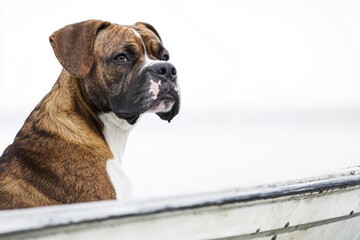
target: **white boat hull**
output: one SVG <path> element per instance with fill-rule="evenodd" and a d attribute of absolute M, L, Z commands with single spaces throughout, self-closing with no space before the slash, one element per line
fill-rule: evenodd
<path fill-rule="evenodd" d="M 328 175 L 271 185 L 237 189 L 213 193 L 208 193 L 183 197 L 133 202 L 120 202 L 112 201 L 30 209 L 7 211 L 0 212 L 0 239 L 125 239 L 184 240 L 209 239 L 248 240 L 246 239 L 269 240 L 311 239 L 318 240 L 360 240 L 360 168 L 356 167 Z"/>

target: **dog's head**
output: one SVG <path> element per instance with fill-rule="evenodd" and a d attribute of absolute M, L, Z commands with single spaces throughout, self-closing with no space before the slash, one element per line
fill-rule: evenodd
<path fill-rule="evenodd" d="M 125 26 L 97 20 L 90 20 L 69 25 L 57 31 L 50 36 L 50 42 L 59 61 L 66 71 L 75 77 L 80 79 L 82 89 L 85 96 L 99 113 L 113 112 L 118 117 L 126 120 L 133 125 L 141 114 L 147 112 L 154 112 L 165 120 L 170 121 L 178 114 L 180 106 L 180 96 L 176 68 L 168 62 L 170 53 L 164 48 L 161 38 L 155 28 L 146 23 L 137 23 L 131 26 Z"/>

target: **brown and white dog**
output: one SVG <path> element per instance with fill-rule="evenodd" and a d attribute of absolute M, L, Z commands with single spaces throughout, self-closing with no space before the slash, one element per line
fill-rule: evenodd
<path fill-rule="evenodd" d="M 90 20 L 66 26 L 49 36 L 56 57 L 64 68 L 53 88 L 34 109 L 16 136 L 14 141 L 4 152 L 0 159 L 0 209 L 10 209 L 124 198 L 127 194 L 129 183 L 121 168 L 121 159 L 129 132 L 142 114 L 148 112 L 153 112 L 169 122 L 179 112 L 180 100 L 176 69 L 172 64 L 168 63 L 169 53 L 164 47 L 157 31 L 148 23 L 137 23 L 131 26 L 124 26 L 97 20 Z"/>

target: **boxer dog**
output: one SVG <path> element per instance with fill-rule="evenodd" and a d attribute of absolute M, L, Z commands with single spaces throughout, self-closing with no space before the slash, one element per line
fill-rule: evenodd
<path fill-rule="evenodd" d="M 161 38 L 154 27 L 146 23 L 137 23 L 131 26 L 125 26 L 98 20 L 89 20 L 66 26 L 50 35 L 50 41 L 55 54 L 63 69 L 57 81 L 51 90 L 33 110 L 16 136 L 14 142 L 7 147 L 0 159 L 0 209 L 11 209 L 125 198 L 128 193 L 129 183 L 121 168 L 122 156 L 129 132 L 142 114 L 149 112 L 155 113 L 162 119 L 170 122 L 179 111 L 180 100 L 176 68 L 168 62 L 170 53 L 164 48 Z"/>

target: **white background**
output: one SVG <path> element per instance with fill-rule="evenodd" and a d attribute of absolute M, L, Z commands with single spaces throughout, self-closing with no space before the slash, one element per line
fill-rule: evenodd
<path fill-rule="evenodd" d="M 124 167 L 133 184 L 136 197 L 155 197 L 207 191 L 305 176 L 360 164 L 360 1 L 282 1 L 276 0 L 220 1 L 110 1 L 74 0 L 53 1 L 9 0 L 0 2 L 0 151 L 10 144 L 28 114 L 50 89 L 59 75 L 61 68 L 54 55 L 48 39 L 52 32 L 68 24 L 89 19 L 100 19 L 122 24 L 132 24 L 138 21 L 149 22 L 159 31 L 165 46 L 170 52 L 172 63 L 177 67 L 182 94 L 182 112 L 169 124 L 160 120 L 157 116 L 145 115 L 129 137 L 124 159 Z"/>

